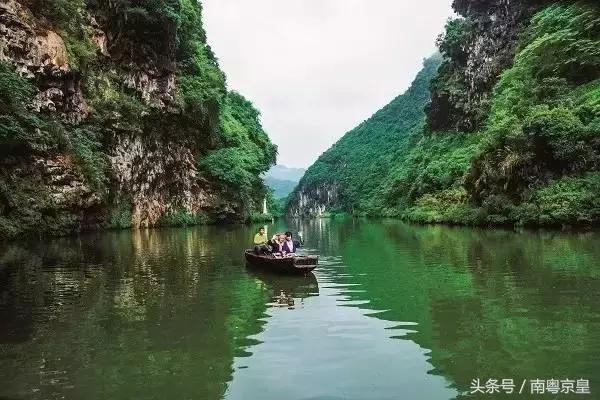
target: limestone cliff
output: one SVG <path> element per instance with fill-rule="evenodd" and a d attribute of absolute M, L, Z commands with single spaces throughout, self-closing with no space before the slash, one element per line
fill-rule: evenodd
<path fill-rule="evenodd" d="M 275 149 L 261 127 L 256 110 L 241 96 L 226 89 L 224 77 L 208 44 L 201 23 L 201 6 L 194 0 L 158 1 L 135 7 L 126 2 L 63 0 L 7 0 L 0 3 L 0 172 L 0 237 L 9 237 L 32 232 L 66 233 L 87 228 L 153 226 L 163 224 L 243 220 L 261 199 L 264 191 L 259 175 L 274 163 Z M 224 150 L 230 155 L 225 168 L 217 162 L 203 162 L 216 158 Z M 229 177 L 227 165 L 244 176 L 243 186 Z M 243 152 L 254 152 L 256 165 L 242 165 Z"/>
<path fill-rule="evenodd" d="M 432 96 L 431 103 L 427 108 L 427 118 L 429 127 L 433 130 L 440 131 L 448 130 L 471 131 L 481 128 L 487 117 L 492 89 L 497 82 L 502 71 L 512 65 L 519 35 L 527 25 L 532 15 L 547 1 L 539 0 L 516 1 L 512 0 L 455 0 L 453 4 L 454 9 L 462 18 L 450 22 L 445 37 L 440 38 L 441 49 L 447 56 L 432 84 Z"/>
<path fill-rule="evenodd" d="M 293 196 L 288 206 L 287 214 L 293 217 L 317 217 L 326 215 L 333 210 L 339 210 L 341 201 L 340 195 L 341 182 L 326 182 L 316 185 L 301 185 L 293 194 Z"/>

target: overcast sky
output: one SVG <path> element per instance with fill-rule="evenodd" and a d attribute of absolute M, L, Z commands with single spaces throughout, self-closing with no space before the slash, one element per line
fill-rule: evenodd
<path fill-rule="evenodd" d="M 449 0 L 203 0 L 205 27 L 209 42 L 227 76 L 229 88 L 238 91 L 254 103 L 261 112 L 262 125 L 279 149 L 278 163 L 294 167 L 307 167 L 346 132 L 365 119 L 406 89 L 420 68 L 423 59 L 434 52 L 436 36 L 442 31 L 446 20 L 452 13 Z"/>

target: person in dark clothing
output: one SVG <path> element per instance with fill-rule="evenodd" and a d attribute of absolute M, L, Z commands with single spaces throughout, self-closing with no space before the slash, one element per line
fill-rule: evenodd
<path fill-rule="evenodd" d="M 299 243 L 298 241 L 294 241 L 292 233 L 288 231 L 288 232 L 285 233 L 285 239 L 283 243 L 282 250 L 285 253 L 295 253 L 300 244 Z"/>
<path fill-rule="evenodd" d="M 269 243 L 270 247 L 271 245 L 272 253 L 282 253 L 282 247 L 284 240 L 284 236 L 281 234 L 275 234 Z"/>

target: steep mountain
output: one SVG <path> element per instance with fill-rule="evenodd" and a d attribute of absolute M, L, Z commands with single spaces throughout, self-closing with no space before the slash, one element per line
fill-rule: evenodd
<path fill-rule="evenodd" d="M 12 237 L 31 232 L 61 234 L 88 228 L 146 226 L 241 220 L 257 208 L 266 191 L 260 175 L 275 162 L 276 150 L 261 127 L 256 108 L 239 94 L 226 89 L 225 78 L 207 42 L 201 19 L 201 5 L 195 0 L 126 1 L 122 0 L 8 0 L 0 2 L 0 237 Z"/>
<path fill-rule="evenodd" d="M 267 176 L 265 179 L 265 183 L 267 187 L 273 190 L 273 195 L 275 199 L 279 199 L 287 197 L 294 189 L 298 183 L 297 181 L 283 180 L 278 179 Z"/>
<path fill-rule="evenodd" d="M 303 168 L 295 168 L 289 167 L 282 165 L 277 164 L 269 169 L 265 175 L 269 178 L 273 178 L 273 179 L 290 181 L 294 182 L 298 182 L 302 177 L 307 170 Z"/>
<path fill-rule="evenodd" d="M 410 137 L 411 141 L 392 140 L 383 146 L 379 135 L 363 135 L 350 147 L 348 136 L 353 137 L 366 123 L 351 131 L 309 168 L 288 206 L 288 210 L 294 215 L 312 215 L 337 210 L 359 214 L 399 216 L 412 221 L 484 225 L 510 224 L 539 226 L 594 225 L 600 223 L 600 6 L 596 1 L 558 1 L 454 0 L 454 7 L 460 18 L 450 21 L 437 43 L 444 59 L 430 85 L 431 100 L 426 106 L 425 129 L 403 129 L 402 137 Z M 359 161 L 363 155 L 373 160 L 374 167 L 363 169 L 368 163 Z M 397 128 L 381 125 L 381 129 L 392 133 Z M 375 120 L 366 125 L 373 131 Z"/>
<path fill-rule="evenodd" d="M 441 62 L 441 57 L 437 55 L 424 61 L 424 67 L 418 74 L 410 88 L 357 127 L 347 133 L 327 151 L 309 168 L 291 197 L 288 207 L 288 212 L 295 216 L 308 216 L 331 212 L 376 213 L 380 200 L 378 193 L 388 177 L 390 166 L 395 164 L 410 147 L 423 128 L 425 116 L 423 107 L 429 102 L 429 84 Z"/>
<path fill-rule="evenodd" d="M 264 180 L 266 185 L 273 191 L 273 195 L 275 199 L 281 199 L 287 197 L 293 190 L 296 186 L 306 170 L 301 168 L 292 168 L 282 165 L 274 165 L 265 175 Z"/>

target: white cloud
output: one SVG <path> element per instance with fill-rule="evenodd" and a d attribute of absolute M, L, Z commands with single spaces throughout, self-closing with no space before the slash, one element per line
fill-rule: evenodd
<path fill-rule="evenodd" d="M 446 19 L 453 14 L 448 0 L 203 0 L 204 21 L 209 43 L 219 59 L 220 65 L 227 75 L 229 87 L 240 92 L 256 104 L 262 114 L 262 123 L 271 138 L 279 147 L 279 163 L 296 167 L 307 167 L 324 151 L 345 133 L 406 89 L 420 68 L 423 59 L 435 51 L 435 39 L 442 30 Z"/>

